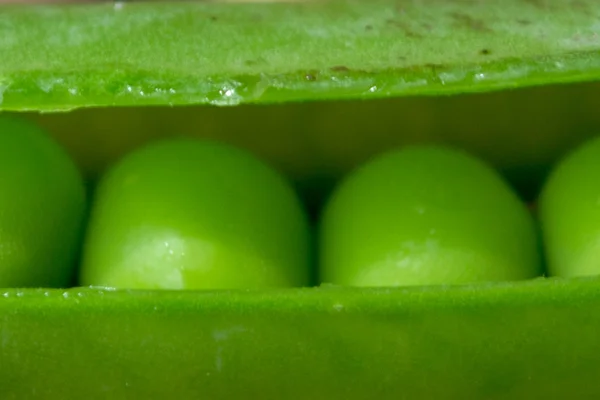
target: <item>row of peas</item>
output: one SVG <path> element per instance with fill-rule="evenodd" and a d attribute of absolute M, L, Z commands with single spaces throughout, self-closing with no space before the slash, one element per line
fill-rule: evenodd
<path fill-rule="evenodd" d="M 552 173 L 539 199 L 539 219 L 535 218 L 498 172 L 482 161 L 462 151 L 440 146 L 413 146 L 387 152 L 367 162 L 344 178 L 323 208 L 315 233 L 293 188 L 283 176 L 248 152 L 218 142 L 182 138 L 155 142 L 132 152 L 107 171 L 97 186 L 92 201 L 87 201 L 82 175 L 63 149 L 38 127 L 26 121 L 5 117 L 0 120 L 0 287 L 64 287 L 72 285 L 146 289 L 212 289 L 308 286 L 324 282 L 352 286 L 395 286 L 453 284 L 530 279 L 544 275 L 571 276 L 600 274 L 600 139 L 589 142 L 565 158 Z M 313 232 L 318 238 L 317 279 L 314 275 Z"/>

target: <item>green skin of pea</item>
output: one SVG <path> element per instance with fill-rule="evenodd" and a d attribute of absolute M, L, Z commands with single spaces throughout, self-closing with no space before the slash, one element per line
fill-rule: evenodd
<path fill-rule="evenodd" d="M 539 215 L 543 236 L 549 275 L 567 277 L 598 275 L 600 271 L 600 138 L 596 138 L 584 144 L 565 157 L 551 173 L 546 182 L 539 199 Z"/>
<path fill-rule="evenodd" d="M 86 238 L 80 284 L 135 289 L 212 289 L 302 286 L 309 284 L 309 231 L 307 219 L 293 189 L 278 173 L 245 151 L 216 142 L 187 139 L 175 139 L 149 145 L 129 155 L 108 172 L 99 184 Z"/>
<path fill-rule="evenodd" d="M 320 228 L 321 262 L 321 282 L 355 286 L 396 286 L 452 284 L 529 279 L 543 274 L 535 222 L 525 206 L 496 172 L 487 165 L 465 153 L 445 148 L 432 146 L 415 146 L 387 153 L 369 162 L 349 175 L 335 191 L 325 209 Z"/>
<path fill-rule="evenodd" d="M 0 287 L 67 287 L 72 284 L 86 209 L 85 189 L 80 172 L 64 150 L 43 131 L 30 122 L 10 117 L 1 117 L 0 122 Z"/>

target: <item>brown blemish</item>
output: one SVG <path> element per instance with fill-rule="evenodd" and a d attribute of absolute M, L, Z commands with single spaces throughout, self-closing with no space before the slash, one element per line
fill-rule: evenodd
<path fill-rule="evenodd" d="M 483 49 L 478 52 L 482 55 L 489 55 L 491 53 L 489 49 Z"/>
<path fill-rule="evenodd" d="M 403 32 L 406 37 L 413 38 L 422 38 L 423 36 L 419 33 L 413 30 L 411 26 L 408 23 L 394 19 L 387 19 L 386 22 L 387 25 L 393 26 L 399 29 Z"/>
<path fill-rule="evenodd" d="M 209 17 L 210 21 L 215 22 L 219 19 L 217 17 L 213 15 L 214 16 L 211 16 Z"/>
<path fill-rule="evenodd" d="M 371 25 L 366 25 L 365 28 L 366 31 L 370 31 L 373 30 L 373 26 Z"/>
<path fill-rule="evenodd" d="M 477 19 L 465 14 L 453 12 L 450 15 L 455 21 L 458 26 L 462 27 L 466 27 L 473 30 L 480 32 L 491 32 L 491 29 L 487 27 L 483 21 Z"/>
<path fill-rule="evenodd" d="M 427 63 L 422 65 L 422 68 L 425 68 L 429 69 L 433 72 L 444 69 L 444 65 L 440 64 Z M 417 67 L 417 68 L 422 69 L 418 67 Z"/>
<path fill-rule="evenodd" d="M 336 72 L 349 72 L 350 70 L 348 67 L 341 65 L 337 66 L 334 66 L 330 68 L 331 71 Z"/>
<path fill-rule="evenodd" d="M 524 19 L 517 19 L 516 22 L 522 25 L 530 25 L 531 23 L 531 21 Z"/>

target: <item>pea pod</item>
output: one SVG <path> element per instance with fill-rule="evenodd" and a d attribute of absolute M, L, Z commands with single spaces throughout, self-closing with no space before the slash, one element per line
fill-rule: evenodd
<path fill-rule="evenodd" d="M 197 4 L 133 4 L 122 2 L 81 7 L 23 7 L 6 9 L 0 19 L 3 40 L 0 45 L 4 60 L 1 66 L 2 110 L 38 109 L 49 110 L 96 106 L 164 105 L 265 103 L 348 98 L 370 99 L 403 95 L 436 95 L 486 91 L 536 85 L 594 80 L 599 68 L 596 5 L 592 0 L 578 1 L 573 7 L 570 0 L 554 0 L 551 5 L 520 0 L 466 5 L 459 1 L 428 0 L 421 3 L 398 4 L 390 0 L 377 0 L 373 2 L 325 0 L 301 2 L 294 4 Z"/>
<path fill-rule="evenodd" d="M 600 6 L 591 0 L 473 2 L 433 0 L 409 2 L 377 1 L 332 1 L 284 4 L 124 3 L 79 6 L 7 7 L 0 14 L 0 109 L 23 113 L 53 133 L 93 178 L 123 154 L 149 140 L 172 135 L 211 137 L 245 147 L 272 161 L 308 190 L 325 196 L 332 181 L 374 153 L 393 146 L 417 142 L 441 142 L 463 147 L 493 163 L 521 187 L 534 189 L 555 159 L 600 129 L 598 106 L 600 63 L 597 22 Z M 598 278 L 534 280 L 516 283 L 409 289 L 326 288 L 253 291 L 186 292 L 108 291 L 77 288 L 65 291 L 5 289 L 0 297 L 0 393 L 2 398 L 193 398 L 392 398 L 505 398 L 560 397 L 593 398 L 600 395 L 597 330 L 600 326 L 600 283 Z"/>
<path fill-rule="evenodd" d="M 599 279 L 569 280 L 547 279 L 515 285 L 489 285 L 443 289 L 352 289 L 330 288 L 221 292 L 110 292 L 89 289 L 22 291 L 3 291 L 0 312 L 3 342 L 0 381 L 3 398 L 79 398 L 82 392 L 89 398 L 193 398 L 344 398 L 369 399 L 375 392 L 382 398 L 469 398 L 533 398 L 574 393 L 581 398 L 594 398 L 600 394 L 600 387 L 596 384 L 598 343 L 596 330 L 600 324 Z"/>

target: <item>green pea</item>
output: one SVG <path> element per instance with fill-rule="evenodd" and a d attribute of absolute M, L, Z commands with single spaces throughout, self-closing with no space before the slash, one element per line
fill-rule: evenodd
<path fill-rule="evenodd" d="M 600 275 L 600 138 L 596 138 L 579 147 L 560 162 L 547 179 L 539 199 L 539 212 L 544 241 L 549 274 L 566 277 L 593 275 Z"/>
<path fill-rule="evenodd" d="M 70 158 L 46 133 L 33 124 L 17 119 L 2 117 L 0 121 L 0 287 L 68 287 L 73 277 L 80 240 L 80 236 L 85 210 L 85 189 L 79 172 Z"/>
<path fill-rule="evenodd" d="M 111 169 L 99 184 L 86 238 L 80 284 L 126 288 L 165 289 L 202 289 L 307 286 L 309 277 L 309 243 L 308 224 L 302 207 L 292 188 L 280 175 L 245 151 L 215 142 L 186 139 L 175 139 L 152 144 L 132 153 Z"/>
<path fill-rule="evenodd" d="M 533 278 L 542 274 L 535 224 L 525 206 L 495 171 L 482 162 L 465 153 L 441 147 L 415 146 L 387 153 L 371 161 L 352 173 L 337 189 L 330 200 L 323 215 L 321 229 L 321 267 L 322 281 L 337 284 L 359 286 L 379 286 L 455 284 L 490 281 L 503 281 Z"/>

